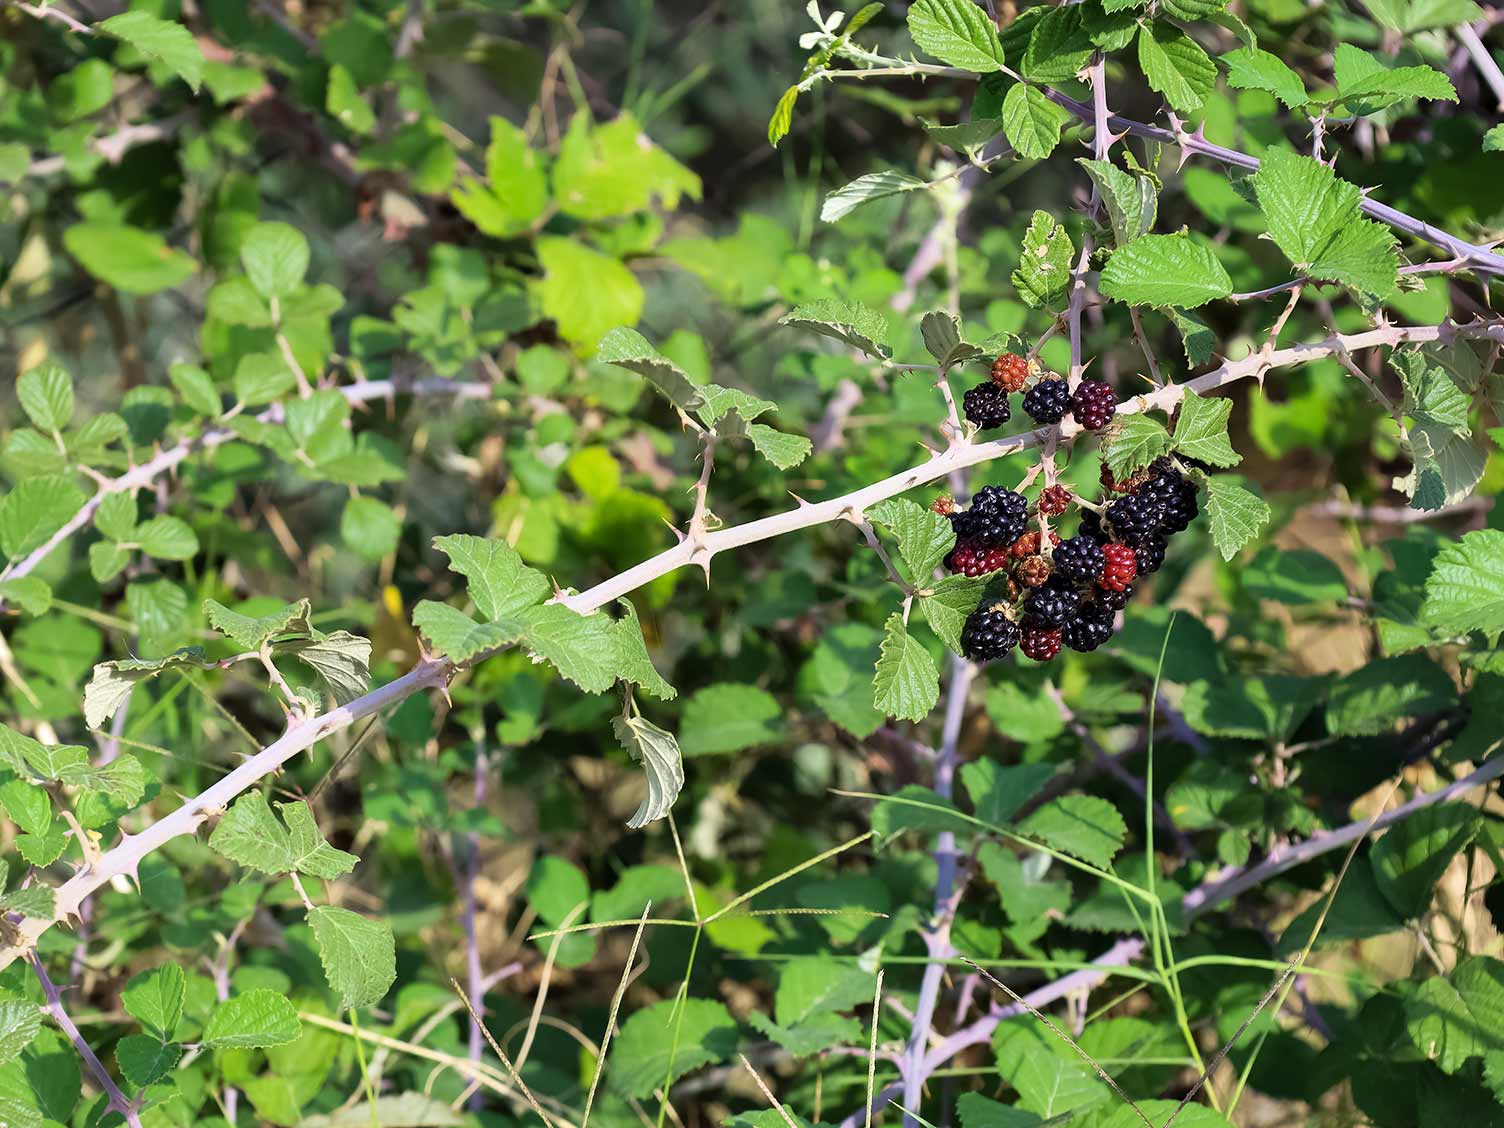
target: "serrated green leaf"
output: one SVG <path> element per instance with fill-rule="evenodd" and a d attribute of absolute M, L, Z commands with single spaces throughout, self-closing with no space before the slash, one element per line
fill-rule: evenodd
<path fill-rule="evenodd" d="M 182 1014 L 186 992 L 186 978 L 182 967 L 174 962 L 167 962 L 155 968 L 133 976 L 122 991 L 121 1002 L 127 1012 L 160 1041 L 167 1042 L 172 1040 Z"/>
<path fill-rule="evenodd" d="M 684 777 L 681 754 L 674 735 L 634 713 L 613 718 L 613 729 L 618 740 L 643 767 L 648 787 L 647 795 L 627 823 L 629 828 L 636 829 L 667 816 L 683 785 Z"/>
<path fill-rule="evenodd" d="M 1343 43 L 1336 46 L 1334 54 L 1334 77 L 1338 95 L 1350 108 L 1361 114 L 1374 112 L 1407 98 L 1457 101 L 1457 94 L 1450 80 L 1442 73 L 1428 66 L 1389 67 L 1376 57 L 1350 44 Z"/>
<path fill-rule="evenodd" d="M 132 555 L 131 550 L 109 541 L 99 541 L 89 546 L 88 556 L 91 574 L 97 584 L 106 584 L 120 574 L 129 564 Z"/>
<path fill-rule="evenodd" d="M 356 856 L 336 848 L 327 842 L 318 828 L 310 806 L 306 801 L 277 803 L 277 809 L 286 825 L 290 864 L 295 871 L 329 881 L 352 871 L 360 860 Z"/>
<path fill-rule="evenodd" d="M 259 294 L 267 299 L 288 297 L 302 282 L 310 264 L 310 250 L 307 238 L 294 227 L 282 222 L 263 222 L 255 225 L 247 232 L 241 244 L 240 259 L 250 281 Z"/>
<path fill-rule="evenodd" d="M 897 539 L 900 555 L 907 568 L 908 579 L 918 586 L 929 586 L 933 572 L 955 544 L 955 533 L 950 521 L 945 517 L 908 499 L 891 498 L 870 507 L 866 512 L 870 520 L 888 531 Z"/>
<path fill-rule="evenodd" d="M 391 926 L 384 921 L 372 920 L 340 907 L 318 906 L 307 914 L 314 935 L 327 982 L 339 998 L 341 1008 L 360 1008 L 374 1005 L 382 1000 L 396 978 L 395 944 Z"/>
<path fill-rule="evenodd" d="M 963 765 L 960 770 L 961 778 L 974 809 L 977 818 L 993 825 L 1005 825 L 1057 773 L 1053 764 L 1033 763 L 1003 766 L 988 758 L 982 758 Z M 1058 719 L 1059 711 L 1051 701 L 1050 708 Z"/>
<path fill-rule="evenodd" d="M 206 659 L 205 653 L 201 647 L 187 647 L 159 659 L 124 659 L 97 664 L 85 690 L 83 706 L 86 722 L 91 728 L 97 728 L 113 716 L 136 684 L 167 670 L 188 667 L 207 668 L 215 664 Z"/>
<path fill-rule="evenodd" d="M 1332 685 L 1327 706 L 1327 728 L 1333 735 L 1375 735 L 1389 730 L 1398 719 L 1437 712 L 1457 705 L 1458 693 L 1450 677 L 1438 666 L 1423 654 L 1413 653 L 1378 659 L 1343 676 Z"/>
<path fill-rule="evenodd" d="M 1397 275 L 1394 238 L 1388 228 L 1362 217 L 1360 210 L 1361 192 L 1320 162 L 1285 149 L 1272 148 L 1264 154 L 1253 185 L 1272 238 L 1297 269 L 1319 279 L 1343 283 L 1385 298 L 1394 291 Z"/>
<path fill-rule="evenodd" d="M 340 528 L 341 540 L 367 562 L 376 562 L 394 551 L 401 536 L 402 520 L 392 508 L 378 499 L 366 496 L 356 496 L 347 501 L 341 515 Z"/>
<path fill-rule="evenodd" d="M 152 1035 L 130 1034 L 116 1042 L 115 1055 L 121 1073 L 131 1084 L 141 1088 L 155 1083 L 168 1075 L 176 1066 L 182 1055 L 182 1047 L 174 1043 L 165 1043 Z"/>
<path fill-rule="evenodd" d="M 209 625 L 235 642 L 246 650 L 257 650 L 266 641 L 291 637 L 310 637 L 312 633 L 309 617 L 311 606 L 306 598 L 287 604 L 277 612 L 262 617 L 252 617 L 233 611 L 213 599 L 203 601 L 203 609 Z"/>
<path fill-rule="evenodd" d="M 996 29 L 979 6 L 967 0 L 917 0 L 908 8 L 907 25 L 915 44 L 923 51 L 951 66 L 983 73 L 999 71 L 1006 60 Z"/>
<path fill-rule="evenodd" d="M 13 559 L 23 556 L 42 545 L 82 507 L 86 498 L 71 478 L 59 475 L 27 477 L 0 500 L 0 552 Z"/>
<path fill-rule="evenodd" d="M 413 612 L 412 622 L 438 651 L 458 663 L 468 662 L 480 653 L 509 645 L 521 639 L 524 627 L 520 619 L 510 619 L 497 622 L 479 623 L 454 607 L 434 601 L 419 601 Z"/>
<path fill-rule="evenodd" d="M 1081 157 L 1077 160 L 1088 173 L 1107 208 L 1117 245 L 1122 246 L 1151 231 L 1157 216 L 1157 192 L 1154 181 L 1149 176 L 1132 174 L 1106 162 Z"/>
<path fill-rule="evenodd" d="M 507 238 L 527 231 L 547 208 L 549 196 L 548 178 L 541 156 L 529 143 L 523 130 L 504 118 L 493 115 L 490 119 L 490 140 L 486 152 L 486 183 L 467 177 L 450 194 L 455 206 L 484 233 L 500 238 Z"/>
<path fill-rule="evenodd" d="M 1230 467 L 1242 460 L 1231 446 L 1228 434 L 1228 422 L 1233 405 L 1229 399 L 1204 397 L 1189 389 L 1182 400 L 1173 437 L 1173 449 L 1179 454 L 1219 467 Z"/>
<path fill-rule="evenodd" d="M 37 1006 L 23 1000 L 5 999 L 0 1001 L 0 1064 L 14 1060 L 27 1048 L 40 1031 L 42 1023 L 42 1012 Z"/>
<path fill-rule="evenodd" d="M 169 246 L 160 235 L 133 226 L 87 222 L 68 227 L 63 234 L 64 245 L 91 275 L 124 292 L 142 295 L 154 293 L 180 285 L 197 271 L 197 262 L 185 253 Z"/>
<path fill-rule="evenodd" d="M 301 1030 L 297 1012 L 292 1003 L 280 993 L 266 988 L 256 988 L 242 993 L 216 1006 L 205 1028 L 202 1041 L 210 1049 L 240 1049 L 263 1048 L 287 1044 L 296 1040 Z"/>
<path fill-rule="evenodd" d="M 626 1099 L 646 1099 L 657 1088 L 703 1066 L 727 1060 L 736 1049 L 738 1027 L 724 1005 L 711 999 L 687 998 L 682 1000 L 666 999 L 638 1010 L 626 1020 L 614 1044 L 606 1086 Z M 677 1037 L 664 1037 L 672 1029 Z"/>
<path fill-rule="evenodd" d="M 1422 916 L 1431 905 L 1436 893 L 1436 886 L 1455 857 L 1471 843 L 1481 828 L 1482 821 L 1478 811 L 1464 803 L 1441 803 L 1415 812 L 1385 832 L 1373 847 L 1369 858 L 1380 892 L 1402 919 L 1413 920 Z"/>
<path fill-rule="evenodd" d="M 1192 367 L 1208 362 L 1216 352 L 1217 336 L 1206 322 L 1199 316 L 1184 310 L 1171 307 L 1163 311 L 1175 327 L 1181 338 L 1183 351 L 1187 361 Z"/>
<path fill-rule="evenodd" d="M 1481 145 L 1482 152 L 1504 151 L 1504 123 L 1492 127 L 1484 135 Z"/>
<path fill-rule="evenodd" d="M 1163 95 L 1172 107 L 1184 113 L 1192 112 L 1200 108 L 1215 86 L 1216 66 L 1200 45 L 1171 24 L 1157 21 L 1141 29 L 1138 39 L 1138 61 L 1146 79 L 1152 88 Z"/>
<path fill-rule="evenodd" d="M 530 609 L 519 617 L 524 625 L 521 644 L 533 654 L 548 661 L 565 678 L 587 692 L 599 693 L 609 689 L 616 679 L 619 671 L 618 648 L 611 619 L 600 613 L 581 615 L 560 604 L 551 604 Z"/>
<path fill-rule="evenodd" d="M 289 833 L 273 813 L 264 795 L 258 791 L 250 791 L 240 797 L 224 814 L 210 836 L 208 844 L 211 849 L 246 868 L 267 874 L 278 875 L 293 872 L 294 861 Z"/>
<path fill-rule="evenodd" d="M 1232 281 L 1211 247 L 1186 235 L 1144 235 L 1114 251 L 1100 277 L 1101 290 L 1104 295 L 1129 304 L 1193 308 L 1232 293 Z"/>
<path fill-rule="evenodd" d="M 56 896 L 52 887 L 45 885 L 34 885 L 27 888 L 13 890 L 0 896 L 0 913 L 15 913 L 19 915 L 49 921 L 56 917 Z"/>
<path fill-rule="evenodd" d="M 803 328 L 833 338 L 861 351 L 875 359 L 891 358 L 891 349 L 883 342 L 887 335 L 887 325 L 882 316 L 859 302 L 847 302 L 835 299 L 822 299 L 817 301 L 799 305 L 790 313 L 780 317 L 779 324 Z"/>
<path fill-rule="evenodd" d="M 46 582 L 37 577 L 28 576 L 0 581 L 0 601 L 11 603 L 19 607 L 26 613 L 33 616 L 45 614 L 52 607 L 52 590 Z"/>
<path fill-rule="evenodd" d="M 555 322 L 561 336 L 573 345 L 577 354 L 586 357 L 594 353 L 605 334 L 613 328 L 638 322 L 646 299 L 640 282 L 618 258 L 599 253 L 575 239 L 558 236 L 540 236 L 534 244 L 545 277 L 535 287 L 544 314 Z"/>
<path fill-rule="evenodd" d="M 1169 451 L 1171 443 L 1170 433 L 1158 421 L 1142 413 L 1123 416 L 1104 443 L 1104 458 L 1113 477 L 1121 481 Z"/>
<path fill-rule="evenodd" d="M 1062 130 L 1073 118 L 1067 111 L 1050 100 L 1039 87 L 1016 82 L 1008 91 L 1004 99 L 1002 110 L 1003 130 L 1009 142 L 1022 158 L 1045 159 L 1052 153 L 1059 143 Z"/>
<path fill-rule="evenodd" d="M 628 599 L 623 598 L 617 602 L 624 615 L 614 623 L 612 629 L 617 651 L 616 666 L 619 679 L 636 684 L 645 693 L 660 700 L 673 700 L 678 692 L 658 673 L 650 658 L 635 605 Z"/>
<path fill-rule="evenodd" d="M 1047 212 L 1036 209 L 1024 237 L 1019 266 L 1012 274 L 1011 280 L 1021 299 L 1034 308 L 1054 306 L 1062 302 L 1068 290 L 1074 249 L 1067 231 Z"/>
<path fill-rule="evenodd" d="M 1237 89 L 1257 89 L 1271 93 L 1289 108 L 1295 109 L 1307 103 L 1308 97 L 1304 84 L 1299 75 L 1275 54 L 1253 47 L 1245 47 L 1219 56 L 1228 71 L 1228 84 Z"/>
<path fill-rule="evenodd" d="M 701 391 L 677 364 L 657 351 L 641 334 L 631 328 L 616 328 L 602 336 L 596 359 L 633 371 L 647 379 L 666 399 L 681 411 L 688 412 L 702 405 L 704 401 Z"/>
<path fill-rule="evenodd" d="M 1231 560 L 1241 548 L 1256 538 L 1272 516 L 1272 511 L 1265 501 L 1241 485 L 1235 477 L 1213 476 L 1208 481 L 1207 513 L 1214 543 L 1225 560 Z"/>
<path fill-rule="evenodd" d="M 717 683 L 698 690 L 686 701 L 680 722 L 679 738 L 682 755 L 689 757 L 731 753 L 748 748 L 779 744 L 784 738 L 784 709 L 774 697 L 756 686 L 732 683 Z"/>
<path fill-rule="evenodd" d="M 1127 828 L 1122 817 L 1111 803 L 1097 796 L 1067 795 L 1051 801 L 1035 810 L 1018 826 L 1019 834 L 1037 839 L 1100 868 L 1107 868 L 1126 840 Z"/>
<path fill-rule="evenodd" d="M 58 432 L 64 429 L 71 420 L 74 409 L 74 394 L 71 379 L 66 370 L 54 362 L 48 361 L 29 369 L 16 380 L 16 395 L 23 409 L 36 427 L 45 432 Z"/>
<path fill-rule="evenodd" d="M 767 129 L 768 142 L 776 148 L 779 143 L 788 133 L 792 124 L 793 113 L 800 93 L 798 85 L 792 85 L 786 89 L 780 97 L 770 118 Z"/>
<path fill-rule="evenodd" d="M 920 721 L 931 712 L 938 701 L 939 685 L 938 669 L 927 650 L 906 631 L 901 614 L 895 612 L 887 621 L 874 683 L 874 706 L 886 715 L 914 721 Z"/>
<path fill-rule="evenodd" d="M 1020 68 L 1024 77 L 1034 82 L 1053 83 L 1074 81 L 1088 63 L 1095 47 L 1084 23 L 1080 4 L 1061 7 L 1046 7 L 1043 14 L 1033 26 Z"/>
<path fill-rule="evenodd" d="M 252 407 L 271 403 L 283 397 L 295 385 L 295 377 L 282 356 L 274 351 L 244 354 L 239 360 L 232 380 L 234 395 L 239 403 Z M 236 422 L 253 423 L 257 420 L 237 420 Z M 276 431 L 286 441 L 286 432 Z"/>
<path fill-rule="evenodd" d="M 1445 1073 L 1456 1073 L 1472 1058 L 1504 1050 L 1504 963 L 1486 956 L 1473 956 L 1463 959 L 1448 975 L 1429 978 L 1407 992 L 1404 998 L 1405 1024 L 1416 1048 Z"/>
<path fill-rule="evenodd" d="M 757 452 L 780 470 L 789 470 L 803 462 L 813 450 L 813 443 L 804 436 L 790 434 L 760 423 L 753 423 L 746 426 L 746 435 Z"/>
<path fill-rule="evenodd" d="M 135 539 L 142 551 L 157 559 L 177 561 L 190 559 L 199 552 L 199 541 L 191 526 L 181 519 L 167 515 L 162 515 L 150 519 L 138 526 L 135 532 Z"/>
<path fill-rule="evenodd" d="M 1504 630 L 1504 532 L 1492 528 L 1468 532 L 1458 541 L 1446 545 L 1436 557 L 1430 574 L 1425 583 L 1425 598 L 1420 611 L 1420 622 L 1435 629 L 1458 635 L 1479 631 L 1495 641 Z"/>
<path fill-rule="evenodd" d="M 298 640 L 278 646 L 278 653 L 290 653 L 315 670 L 338 704 L 342 705 L 354 700 L 368 691 L 370 684 L 369 664 L 371 652 L 371 642 L 342 629 L 310 640 Z"/>
<path fill-rule="evenodd" d="M 191 32 L 181 24 L 160 18 L 144 10 L 134 9 L 111 17 L 96 24 L 97 30 L 129 44 L 147 58 L 166 66 L 186 82 L 196 93 L 200 87 L 205 62 L 203 54 Z"/>
<path fill-rule="evenodd" d="M 892 196 L 926 188 L 928 183 L 910 174 L 894 170 L 886 170 L 876 173 L 866 174 L 827 194 L 821 208 L 820 217 L 823 222 L 835 223 L 863 204 Z"/>

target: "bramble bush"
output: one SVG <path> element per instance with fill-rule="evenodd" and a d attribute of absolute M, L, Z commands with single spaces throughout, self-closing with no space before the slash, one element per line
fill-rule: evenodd
<path fill-rule="evenodd" d="M 1504 519 L 1504 320 L 1492 311 L 1504 265 L 1504 19 L 1468 0 L 1099 0 L 1023 7 L 945 0 L 859 8 L 362 0 L 343 3 L 13 0 L 0 8 L 0 298 L 12 384 L 0 430 L 0 826 L 0 1123 L 7 1125 L 447 1125 L 1032 1128 L 1504 1125 L 1504 807 Z"/>

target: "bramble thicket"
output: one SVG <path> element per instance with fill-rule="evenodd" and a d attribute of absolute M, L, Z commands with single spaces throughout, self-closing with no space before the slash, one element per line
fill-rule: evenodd
<path fill-rule="evenodd" d="M 1463 0 L 1093 0 L 1055 5 L 933 0 L 858 7 L 484 0 L 8 0 L 0 5 L 0 314 L 8 382 L 0 403 L 0 1122 L 10 1128 L 203 1125 L 842 1128 L 1504 1126 L 1504 649 L 1504 318 L 1493 310 L 1504 268 L 1504 11 Z"/>

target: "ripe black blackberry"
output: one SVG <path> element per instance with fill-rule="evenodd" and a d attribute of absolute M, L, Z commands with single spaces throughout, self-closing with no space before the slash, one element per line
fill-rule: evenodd
<path fill-rule="evenodd" d="M 1024 396 L 1023 409 L 1037 424 L 1056 424 L 1063 418 L 1070 403 L 1071 396 L 1067 382 L 1059 377 L 1040 381 Z"/>
<path fill-rule="evenodd" d="M 1156 534 L 1147 538 L 1141 543 L 1133 545 L 1138 576 L 1143 576 L 1157 572 L 1164 563 L 1167 545 L 1166 539 L 1161 535 Z"/>
<path fill-rule="evenodd" d="M 1104 529 L 1100 514 L 1094 510 L 1083 510 L 1081 516 L 1078 528 L 1078 535 L 1084 535 L 1089 537 L 1100 545 L 1108 543 L 1111 539 Z"/>
<path fill-rule="evenodd" d="M 1178 534 L 1186 529 L 1199 513 L 1197 490 L 1192 482 L 1180 479 L 1162 502 L 1161 526 L 1164 533 L 1170 535 Z"/>
<path fill-rule="evenodd" d="M 975 661 L 987 661 L 1002 657 L 1018 644 L 1021 632 L 1019 626 L 998 606 L 984 608 L 980 607 L 968 617 L 963 627 L 961 638 L 962 650 L 966 657 Z"/>
<path fill-rule="evenodd" d="M 1071 400 L 1072 415 L 1078 424 L 1088 431 L 1100 431 L 1108 425 L 1116 411 L 1116 397 L 1111 387 L 1102 381 L 1084 379 L 1078 386 Z"/>
<path fill-rule="evenodd" d="M 1028 502 L 1021 494 L 995 486 L 989 486 L 978 492 L 967 510 L 953 514 L 951 518 L 958 539 L 974 542 L 979 548 L 1008 547 L 1024 533 L 1027 523 Z"/>
<path fill-rule="evenodd" d="M 1099 590 L 1096 595 L 1096 602 L 1101 606 L 1114 612 L 1123 610 L 1134 594 L 1134 589 L 1132 585 L 1126 585 L 1122 590 L 1110 589 Z"/>
<path fill-rule="evenodd" d="M 963 397 L 963 410 L 966 419 L 980 430 L 996 429 L 1009 421 L 1011 414 L 1008 391 L 989 380 L 966 391 Z"/>
<path fill-rule="evenodd" d="M 1079 534 L 1066 540 L 1058 547 L 1053 550 L 1053 561 L 1055 572 L 1068 580 L 1081 584 L 1095 583 L 1103 574 L 1106 560 L 1101 546 L 1088 535 Z"/>
<path fill-rule="evenodd" d="M 1098 602 L 1089 602 L 1082 605 L 1076 614 L 1062 624 L 1062 640 L 1065 646 L 1079 652 L 1092 652 L 1111 638 L 1113 631 L 1114 611 Z"/>
<path fill-rule="evenodd" d="M 1029 592 L 1024 601 L 1026 625 L 1050 628 L 1058 628 L 1075 613 L 1080 603 L 1080 592 L 1067 582 L 1057 577 L 1052 577 L 1049 581 Z"/>
<path fill-rule="evenodd" d="M 1162 517 L 1162 509 L 1153 498 L 1140 494 L 1130 494 L 1114 501 L 1106 508 L 1106 519 L 1119 541 L 1135 546 L 1156 533 Z"/>

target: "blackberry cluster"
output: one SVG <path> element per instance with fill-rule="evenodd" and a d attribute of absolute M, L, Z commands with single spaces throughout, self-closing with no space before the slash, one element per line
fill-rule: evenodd
<path fill-rule="evenodd" d="M 1060 422 L 1071 402 L 1071 396 L 1067 382 L 1059 378 L 1043 379 L 1023 397 L 1023 409 L 1037 424 L 1054 424 Z"/>
<path fill-rule="evenodd" d="M 1008 393 L 1004 388 L 989 380 L 975 386 L 963 394 L 963 410 L 966 419 L 980 430 L 989 430 L 1004 426 L 1012 416 Z"/>
<path fill-rule="evenodd" d="M 1015 648 L 1033 661 L 1050 661 L 1065 647 L 1083 653 L 1096 650 L 1112 637 L 1117 616 L 1134 596 L 1134 581 L 1158 571 L 1164 563 L 1169 537 L 1184 531 L 1199 513 L 1197 484 L 1186 476 L 1185 465 L 1166 456 L 1119 481 L 1104 464 L 1101 475 L 1102 493 L 1098 505 L 1083 501 L 1075 534 L 1063 540 L 1050 526 L 1078 500 L 1068 488 L 1053 482 L 1042 490 L 1032 507 L 1022 494 L 995 485 L 981 489 L 964 510 L 948 497 L 938 499 L 933 508 L 951 520 L 958 542 L 944 563 L 953 571 L 970 577 L 990 577 L 985 593 L 963 626 L 960 643 L 966 656 L 980 662 L 999 658 Z M 1117 407 L 1113 392 L 1101 381 L 1085 381 L 1072 395 L 1065 380 L 1047 373 L 1024 395 L 1024 409 L 1036 423 L 1057 424 L 1068 411 L 1085 430 L 1099 431 L 1109 425 Z M 994 361 L 991 382 L 966 393 L 967 418 L 980 427 L 1001 425 L 1009 415 L 1008 396 L 1032 379 L 1026 359 L 1008 353 Z"/>
<path fill-rule="evenodd" d="M 1006 548 L 1023 535 L 1027 522 L 1028 502 L 1021 494 L 994 486 L 988 486 L 973 497 L 971 506 L 965 510 L 953 512 L 950 517 L 958 542 L 968 542 L 980 548 Z"/>

